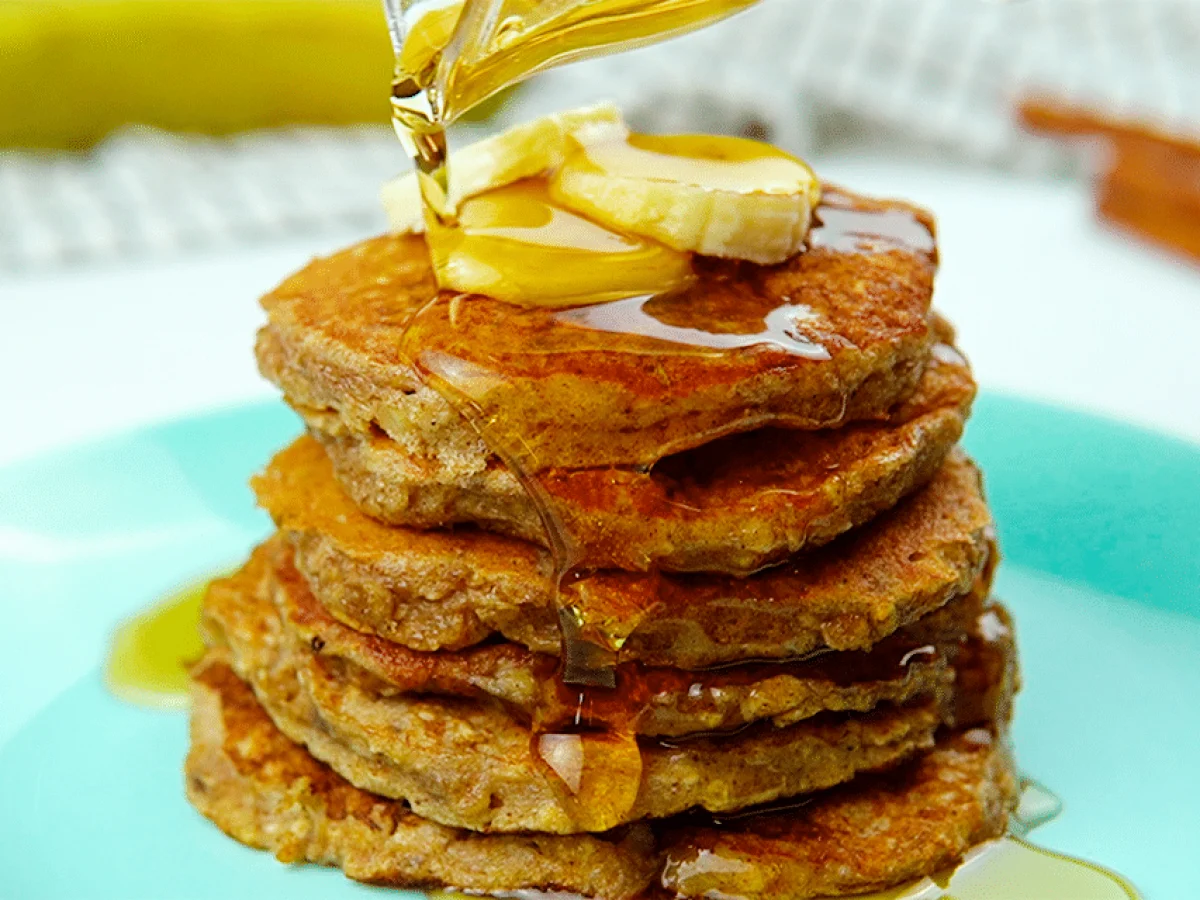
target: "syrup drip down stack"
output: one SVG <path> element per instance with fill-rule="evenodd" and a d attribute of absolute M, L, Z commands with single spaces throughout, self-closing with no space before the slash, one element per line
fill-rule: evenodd
<path fill-rule="evenodd" d="M 957 446 L 976 389 L 968 366 L 931 304 L 937 255 L 932 218 L 919 208 L 823 186 L 795 251 L 771 264 L 691 254 L 686 282 L 670 290 L 587 303 L 523 304 L 447 287 L 422 233 L 384 235 L 310 264 L 263 299 L 268 319 L 257 340 L 258 364 L 305 421 L 309 433 L 278 453 L 252 485 L 279 528 L 236 574 L 211 586 L 202 615 L 208 652 L 196 667 L 188 797 L 226 833 L 287 860 L 330 864 L 365 882 L 495 893 L 535 888 L 598 897 L 824 898 L 888 888 L 951 868 L 970 848 L 1003 832 L 1017 791 L 1006 735 L 1017 678 L 1011 621 L 990 593 L 997 552 L 979 471 Z M 539 266 L 512 257 L 533 284 Z"/>

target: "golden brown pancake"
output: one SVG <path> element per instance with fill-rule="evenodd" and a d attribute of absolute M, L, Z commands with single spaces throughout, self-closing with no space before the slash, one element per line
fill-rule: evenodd
<path fill-rule="evenodd" d="M 760 816 L 718 827 L 682 828 L 664 837 L 666 861 L 660 881 L 668 896 L 691 898 L 736 897 L 748 900 L 789 900 L 850 895 L 887 888 L 953 867 L 972 846 L 1003 834 L 1019 788 L 1006 742 L 982 728 L 943 737 L 933 751 L 885 775 L 867 775 L 818 797 L 797 811 Z"/>
<path fill-rule="evenodd" d="M 939 696 L 919 697 L 901 706 L 886 706 L 865 714 L 823 714 L 780 729 L 765 723 L 719 738 L 695 737 L 676 742 L 638 741 L 633 734 L 586 734 L 571 744 L 579 783 L 569 787 L 535 752 L 535 734 L 496 703 L 417 695 L 390 695 L 363 678 L 346 679 L 343 665 L 291 640 L 271 600 L 246 570 L 212 584 L 203 606 L 204 621 L 210 644 L 228 647 L 230 664 L 250 685 L 279 728 L 360 788 L 407 801 L 418 814 L 445 824 L 477 830 L 564 833 L 604 830 L 644 818 L 669 816 L 695 806 L 720 812 L 833 786 L 861 772 L 885 767 L 931 746 L 936 728 L 953 713 Z"/>
<path fill-rule="evenodd" d="M 677 737 L 696 733 L 731 731 L 764 719 L 780 728 L 824 712 L 866 712 L 884 703 L 902 704 L 921 696 L 949 694 L 954 676 L 951 667 L 964 636 L 975 632 L 989 589 L 982 579 L 970 595 L 951 601 L 944 608 L 893 634 L 868 651 L 823 654 L 803 660 L 731 666 L 701 673 L 624 662 L 616 667 L 616 689 L 589 690 L 564 686 L 558 676 L 559 659 L 512 643 L 491 643 L 459 651 L 419 652 L 340 624 L 319 605 L 294 567 L 281 541 L 274 539 L 256 549 L 248 565 L 248 577 L 260 579 L 294 645 L 338 661 L 341 677 L 382 696 L 408 693 L 495 700 L 522 722 L 552 732 L 568 726 L 619 728 L 649 737 Z"/>
<path fill-rule="evenodd" d="M 660 666 L 699 668 L 746 658 L 797 657 L 822 648 L 862 650 L 969 589 L 989 558 L 992 524 L 975 467 L 956 450 L 928 486 L 871 522 L 825 546 L 746 579 L 705 575 L 651 576 L 610 572 L 588 578 L 576 600 L 586 620 L 623 639 L 622 658 Z M 328 459 L 314 440 L 304 437 L 278 455 L 252 485 L 296 552 L 296 562 L 319 601 L 341 622 L 418 650 L 461 649 L 496 633 L 539 652 L 559 654 L 560 643 L 549 554 L 534 545 L 472 529 L 430 532 L 386 526 L 360 512 L 335 482 Z"/>
<path fill-rule="evenodd" d="M 641 571 L 654 567 L 670 571 L 702 571 L 747 574 L 808 547 L 820 546 L 890 507 L 932 478 L 961 434 L 976 389 L 965 361 L 950 346 L 938 345 L 913 396 L 893 410 L 887 420 L 816 432 L 765 429 L 731 436 L 667 459 L 650 471 L 631 469 L 551 470 L 538 477 L 540 487 L 577 548 L 580 566 Z M 476 478 L 443 477 L 384 434 L 335 437 L 314 429 L 330 456 L 340 482 L 363 511 L 392 524 L 429 528 L 464 522 L 549 546 L 547 534 L 528 490 L 509 469 L 497 461 Z"/>
<path fill-rule="evenodd" d="M 829 222 L 814 229 L 809 250 L 776 267 L 760 267 L 736 262 L 698 260 L 700 278 L 694 288 L 631 308 L 574 310 L 524 309 L 479 296 L 437 295 L 422 237 L 379 237 L 310 264 L 262 299 L 269 318 L 256 346 L 260 367 L 296 407 L 327 418 L 325 431 L 363 435 L 381 428 L 417 459 L 438 460 L 450 471 L 488 455 L 474 432 L 441 396 L 424 386 L 415 368 L 456 371 L 456 380 L 484 410 L 501 411 L 507 426 L 518 426 L 537 468 L 642 465 L 724 434 L 775 424 L 814 430 L 882 416 L 913 390 L 931 346 L 929 308 L 936 257 L 930 214 L 898 201 L 875 201 L 831 189 L 816 214 Z M 664 338 L 622 333 L 632 321 Z"/>
<path fill-rule="evenodd" d="M 1004 743 L 983 730 L 943 735 L 932 751 L 884 776 L 865 776 L 821 794 L 793 811 L 732 820 L 719 829 L 672 820 L 632 826 L 602 835 L 484 834 L 442 826 L 417 816 L 405 804 L 358 789 L 282 734 L 216 650 L 193 671 L 192 743 L 186 766 L 188 798 L 197 809 L 238 841 L 273 852 L 284 862 L 307 861 L 341 867 L 350 878 L 397 887 L 454 887 L 491 894 L 525 888 L 572 892 L 608 900 L 631 900 L 653 883 L 685 897 L 701 897 L 708 891 L 773 900 L 796 900 L 887 887 L 952 866 L 973 844 L 1002 833 L 1016 795 L 1012 762 Z M 724 873 L 698 864 L 704 853 L 717 855 L 727 864 Z"/>

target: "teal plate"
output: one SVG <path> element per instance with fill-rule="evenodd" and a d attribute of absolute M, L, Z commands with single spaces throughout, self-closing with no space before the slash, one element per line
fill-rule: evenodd
<path fill-rule="evenodd" d="M 246 478 L 298 430 L 294 418 L 280 405 L 260 405 L 155 427 L 0 470 L 0 898 L 329 898 L 373 892 L 319 867 L 284 866 L 225 837 L 186 805 L 180 769 L 186 746 L 186 716 L 125 706 L 104 692 L 99 670 L 115 624 L 178 586 L 236 563 L 270 527 L 245 486 Z M 1047 847 L 1104 863 L 1128 876 L 1152 900 L 1194 897 L 1200 889 L 1200 497 L 1200 448 L 1110 422 L 1016 399 L 985 395 L 978 404 L 966 443 L 985 468 L 1006 556 L 997 590 L 1017 615 L 1025 678 L 1014 735 L 1022 766 L 1065 799 L 1065 812 L 1035 835 Z"/>

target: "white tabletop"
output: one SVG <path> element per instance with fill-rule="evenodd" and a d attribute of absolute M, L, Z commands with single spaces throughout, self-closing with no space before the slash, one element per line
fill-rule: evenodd
<path fill-rule="evenodd" d="M 1026 180 L 997 174 L 841 157 L 817 163 L 823 176 L 863 191 L 909 197 L 932 208 L 938 216 L 943 261 L 935 302 L 958 325 L 960 340 L 982 385 L 1099 412 L 1200 442 L 1200 271 L 1095 224 L 1086 191 L 1076 184 Z M 62 272 L 0 282 L 0 381 L 8 386 L 0 463 L 131 426 L 276 395 L 256 372 L 251 349 L 254 331 L 262 317 L 255 298 L 314 254 L 329 252 L 359 236 L 345 231 L 233 252 L 199 254 L 130 266 Z"/>

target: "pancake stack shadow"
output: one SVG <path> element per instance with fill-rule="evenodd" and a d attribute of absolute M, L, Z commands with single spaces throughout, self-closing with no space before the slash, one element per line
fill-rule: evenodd
<path fill-rule="evenodd" d="M 269 320 L 257 339 L 259 365 L 306 421 L 309 433 L 278 453 L 252 485 L 279 528 L 234 576 L 213 583 L 202 608 L 207 655 L 195 666 L 189 800 L 229 835 L 288 860 L 334 865 L 363 882 L 496 893 L 534 888 L 600 897 L 824 898 L 885 888 L 947 869 L 973 846 L 1003 832 L 1017 792 L 1006 736 L 1017 675 L 1011 621 L 990 592 L 998 552 L 978 470 L 957 446 L 976 388 L 948 325 L 930 310 L 936 255 L 931 219 L 917 208 L 828 189 L 807 252 L 770 269 L 701 259 L 698 284 L 681 295 L 570 310 L 519 309 L 482 298 L 437 298 L 420 237 L 381 237 L 311 264 L 263 299 Z M 536 493 L 572 541 L 580 573 L 561 592 L 542 512 L 523 481 L 491 451 L 498 437 L 526 448 Z M 562 602 L 582 635 L 607 646 L 615 689 L 563 683 Z M 464 396 L 480 421 L 461 416 Z"/>

